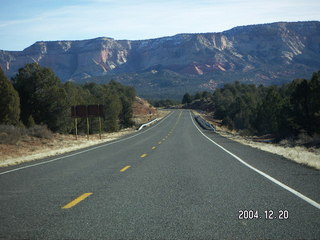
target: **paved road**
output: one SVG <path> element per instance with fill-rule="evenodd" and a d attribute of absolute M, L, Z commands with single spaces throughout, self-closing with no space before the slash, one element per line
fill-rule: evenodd
<path fill-rule="evenodd" d="M 0 169 L 0 239 L 320 239 L 320 172 L 294 163 L 283 158 L 236 143 L 213 133 L 199 130 L 189 111 L 177 110 L 154 126 L 116 142 L 62 156 L 13 167 Z"/>

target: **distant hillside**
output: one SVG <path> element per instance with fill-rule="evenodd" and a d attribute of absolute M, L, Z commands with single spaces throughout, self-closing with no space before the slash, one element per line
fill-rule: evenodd
<path fill-rule="evenodd" d="M 238 27 L 219 33 L 181 34 L 169 37 L 137 41 L 123 40 L 116 40 L 109 38 L 101 38 L 78 41 L 64 41 L 38 42 L 22 51 L 0 51 L 0 66 L 9 77 L 13 76 L 17 71 L 27 63 L 36 62 L 44 66 L 52 68 L 63 81 L 73 80 L 78 82 L 93 81 L 104 82 L 114 79 L 137 88 L 139 94 L 146 97 L 179 97 L 187 91 L 209 90 L 230 81 L 238 80 L 244 82 L 269 85 L 287 82 L 299 77 L 308 77 L 310 73 L 320 69 L 320 21 L 311 22 L 284 22 Z"/>

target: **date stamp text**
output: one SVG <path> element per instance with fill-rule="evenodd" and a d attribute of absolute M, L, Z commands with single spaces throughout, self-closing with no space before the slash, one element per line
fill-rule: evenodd
<path fill-rule="evenodd" d="M 252 220 L 256 219 L 275 220 L 285 220 L 289 219 L 289 211 L 287 210 L 266 210 L 262 211 L 256 210 L 239 210 L 238 213 L 238 219 L 241 220 Z"/>

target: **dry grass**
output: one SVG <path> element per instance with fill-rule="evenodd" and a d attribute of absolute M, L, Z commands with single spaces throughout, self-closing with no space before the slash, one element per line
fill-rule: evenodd
<path fill-rule="evenodd" d="M 57 155 L 102 143 L 106 143 L 119 138 L 125 135 L 135 132 L 135 130 L 131 129 L 125 129 L 119 132 L 102 134 L 102 139 L 100 139 L 98 134 L 91 135 L 88 141 L 86 136 L 79 136 L 77 141 L 74 135 L 69 135 L 53 134 L 50 139 L 46 138 L 41 138 L 29 136 L 23 136 L 17 144 L 0 144 L 0 167 L 3 167 L 44 158 Z"/>
<path fill-rule="evenodd" d="M 221 130 L 217 132 L 221 135 L 238 142 L 264 151 L 273 153 L 279 155 L 296 162 L 300 164 L 306 165 L 320 170 L 320 149 L 316 148 L 308 148 L 301 146 L 297 146 L 287 147 L 276 144 L 266 143 L 254 142 L 239 135 L 229 133 L 225 131 Z"/>
<path fill-rule="evenodd" d="M 87 140 L 87 135 L 78 136 L 78 140 L 72 135 L 53 134 L 45 127 L 39 126 L 26 130 L 8 126 L 0 126 L 0 167 L 2 167 L 19 164 L 21 163 L 58 155 L 91 146 L 102 143 L 106 143 L 132 133 L 136 132 L 136 130 L 132 128 L 125 129 L 118 132 L 102 134 L 102 139 L 100 139 L 98 134 L 90 135 L 89 140 Z M 170 111 L 156 111 L 153 117 L 156 118 L 162 118 L 167 115 Z M 145 119 L 144 116 L 140 116 L 140 120 L 143 124 Z"/>
<path fill-rule="evenodd" d="M 299 145 L 299 141 L 295 143 L 285 144 L 286 140 L 279 144 L 276 144 L 257 142 L 252 141 L 249 137 L 242 136 L 236 131 L 231 131 L 224 127 L 216 123 L 218 122 L 209 121 L 207 117 L 203 114 L 194 111 L 195 114 L 201 115 L 214 125 L 216 126 L 217 132 L 220 135 L 235 141 L 264 151 L 273 153 L 284 157 L 288 159 L 307 166 L 320 170 L 320 149 L 315 147 L 309 148 L 302 146 L 296 146 Z M 299 138 L 303 143 L 307 141 L 306 139 Z"/>

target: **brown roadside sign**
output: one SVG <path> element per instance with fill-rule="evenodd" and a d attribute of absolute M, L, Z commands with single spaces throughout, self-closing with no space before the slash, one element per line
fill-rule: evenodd
<path fill-rule="evenodd" d="M 76 106 L 72 106 L 71 109 L 71 117 L 79 117 L 77 118 L 87 117 L 87 106 L 85 105 L 78 105 Z"/>
<path fill-rule="evenodd" d="M 76 106 L 72 106 L 71 109 L 71 117 L 76 118 L 95 117 L 102 117 L 104 116 L 103 105 L 78 105 Z"/>
<path fill-rule="evenodd" d="M 87 109 L 88 113 L 88 116 L 93 117 L 103 117 L 103 105 L 88 105 Z"/>

